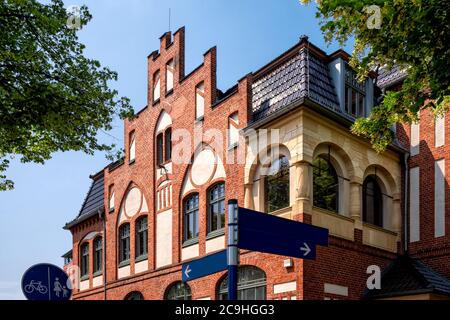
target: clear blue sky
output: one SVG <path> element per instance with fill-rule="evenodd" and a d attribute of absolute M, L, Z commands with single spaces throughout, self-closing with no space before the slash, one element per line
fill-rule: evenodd
<path fill-rule="evenodd" d="M 86 4 L 94 18 L 79 34 L 80 39 L 86 46 L 86 55 L 97 60 L 119 73 L 119 81 L 113 85 L 122 95 L 130 98 L 135 110 L 139 110 L 146 105 L 147 66 L 146 59 L 148 54 L 159 47 L 159 37 L 168 30 L 168 12 L 170 6 L 172 14 L 171 25 L 173 32 L 181 26 L 186 26 L 186 74 L 202 62 L 204 52 L 216 44 L 218 49 L 218 89 L 226 90 L 244 75 L 259 68 L 295 44 L 301 34 L 307 34 L 312 42 L 329 53 L 339 48 L 338 44 L 325 45 L 315 13 L 315 5 L 303 6 L 296 0 L 169 0 L 165 1 L 149 0 L 65 0 L 66 6 Z M 62 265 L 61 255 L 73 247 L 70 233 L 61 227 L 77 215 L 90 184 L 89 175 L 100 170 L 108 163 L 102 152 L 91 156 L 78 152 L 56 153 L 45 165 L 23 164 L 13 161 L 6 175 L 15 182 L 15 190 L 0 193 L 0 299 L 24 299 L 19 285 L 23 272 L 34 263 L 46 262 Z M 101 140 L 123 144 L 123 124 L 118 119 L 111 134 L 116 140 L 104 134 L 100 134 Z M 351 52 L 351 45 L 344 50 Z"/>

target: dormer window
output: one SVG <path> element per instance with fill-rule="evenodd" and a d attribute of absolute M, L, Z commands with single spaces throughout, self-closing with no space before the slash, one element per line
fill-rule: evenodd
<path fill-rule="evenodd" d="M 358 82 L 356 72 L 354 71 L 346 64 L 345 70 L 345 91 L 344 110 L 349 114 L 357 118 L 365 116 L 365 99 L 366 93 L 365 86 L 365 82 Z"/>

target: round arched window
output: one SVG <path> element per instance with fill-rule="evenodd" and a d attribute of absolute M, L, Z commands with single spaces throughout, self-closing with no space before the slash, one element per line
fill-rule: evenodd
<path fill-rule="evenodd" d="M 173 284 L 172 284 L 170 288 L 167 291 L 165 299 L 168 300 L 191 300 L 192 298 L 191 290 L 189 286 L 189 285 L 186 284 L 182 282 L 177 282 Z"/>
<path fill-rule="evenodd" d="M 266 300 L 266 275 L 264 271 L 254 266 L 242 266 L 238 268 L 238 273 L 237 296 L 238 300 Z M 218 296 L 219 300 L 227 300 L 228 296 L 228 276 L 225 276 L 221 281 L 218 288 Z"/>
<path fill-rule="evenodd" d="M 365 179 L 363 186 L 363 221 L 383 228 L 383 199 L 381 189 L 375 177 L 374 176 L 370 176 Z"/>
<path fill-rule="evenodd" d="M 290 203 L 289 198 L 289 161 L 286 156 L 282 156 L 275 160 L 271 165 L 265 180 L 265 196 L 266 208 L 267 212 L 272 212 L 284 208 L 289 207 Z"/>
<path fill-rule="evenodd" d="M 134 291 L 130 293 L 125 297 L 124 301 L 125 300 L 144 300 L 144 298 L 142 294 L 143 293 L 141 293 L 137 291 Z"/>
<path fill-rule="evenodd" d="M 338 212 L 339 186 L 338 176 L 333 166 L 330 161 L 324 158 L 319 156 L 313 162 L 313 206 L 332 211 Z"/>

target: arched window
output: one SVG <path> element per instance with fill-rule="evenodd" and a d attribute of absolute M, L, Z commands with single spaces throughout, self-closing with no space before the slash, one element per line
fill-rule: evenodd
<path fill-rule="evenodd" d="M 215 184 L 209 191 L 208 194 L 209 205 L 208 203 L 208 214 L 209 212 L 208 219 L 208 232 L 212 232 L 214 231 L 223 229 L 225 226 L 225 184 L 223 182 Z"/>
<path fill-rule="evenodd" d="M 88 276 L 89 274 L 89 244 L 87 243 L 85 243 L 81 245 L 80 249 L 81 255 L 80 268 L 81 276 Z"/>
<path fill-rule="evenodd" d="M 187 198 L 184 202 L 184 241 L 198 238 L 199 228 L 199 195 L 196 193 Z"/>
<path fill-rule="evenodd" d="M 266 300 L 266 276 L 264 271 L 254 266 L 243 266 L 238 268 L 238 273 L 237 296 L 238 300 Z M 225 276 L 220 283 L 218 289 L 219 290 L 218 295 L 219 300 L 228 300 L 228 276 Z"/>
<path fill-rule="evenodd" d="M 120 226 L 119 231 L 119 261 L 120 263 L 129 261 L 130 255 L 130 227 L 129 223 L 127 223 Z"/>
<path fill-rule="evenodd" d="M 144 300 L 144 297 L 143 297 L 142 293 L 141 293 L 137 291 L 133 291 L 128 294 L 127 295 L 124 300 Z"/>
<path fill-rule="evenodd" d="M 289 161 L 286 156 L 282 156 L 273 162 L 270 167 L 267 175 L 265 181 L 265 205 L 267 212 L 271 212 L 287 207 L 289 207 L 290 203 L 289 196 L 290 191 L 289 184 Z"/>
<path fill-rule="evenodd" d="M 164 140 L 164 145 L 165 153 L 164 151 L 165 157 L 165 161 L 169 161 L 171 160 L 172 150 L 172 143 L 171 138 L 172 134 L 172 130 L 173 129 L 169 128 L 165 130 L 164 136 L 165 142 Z"/>
<path fill-rule="evenodd" d="M 338 212 L 339 186 L 338 176 L 332 164 L 328 160 L 323 157 L 319 156 L 313 162 L 313 205 L 317 207 L 332 211 Z"/>
<path fill-rule="evenodd" d="M 163 155 L 164 151 L 164 147 L 163 144 L 164 142 L 163 133 L 159 133 L 157 136 L 156 141 L 156 159 L 157 165 L 161 165 L 164 161 Z"/>
<path fill-rule="evenodd" d="M 136 222 L 135 231 L 136 229 L 135 242 L 135 247 L 136 251 L 135 253 L 136 259 L 140 258 L 144 258 L 147 256 L 148 248 L 148 221 L 147 216 L 146 216 L 139 218 Z"/>
<path fill-rule="evenodd" d="M 100 237 L 96 237 L 93 243 L 94 250 L 93 265 L 93 273 L 101 273 L 102 271 L 102 238 Z"/>
<path fill-rule="evenodd" d="M 165 299 L 168 300 L 191 300 L 192 298 L 191 290 L 188 284 L 186 284 L 182 282 L 177 282 L 173 284 L 172 284 L 168 290 L 167 291 Z"/>
<path fill-rule="evenodd" d="M 363 221 L 383 228 L 383 199 L 381 189 L 375 177 L 373 176 L 368 176 L 365 180 L 363 184 Z"/>

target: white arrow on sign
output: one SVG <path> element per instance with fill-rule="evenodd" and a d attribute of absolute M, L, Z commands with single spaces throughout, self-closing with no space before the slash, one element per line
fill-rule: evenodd
<path fill-rule="evenodd" d="M 308 246 L 306 242 L 302 243 L 304 244 L 304 247 L 300 247 L 300 250 L 304 252 L 303 255 L 303 256 L 307 256 L 311 251 L 310 247 Z"/>
<path fill-rule="evenodd" d="M 187 265 L 187 266 L 184 272 L 187 278 L 189 278 L 189 273 L 193 270 L 190 269 L 190 265 Z"/>

